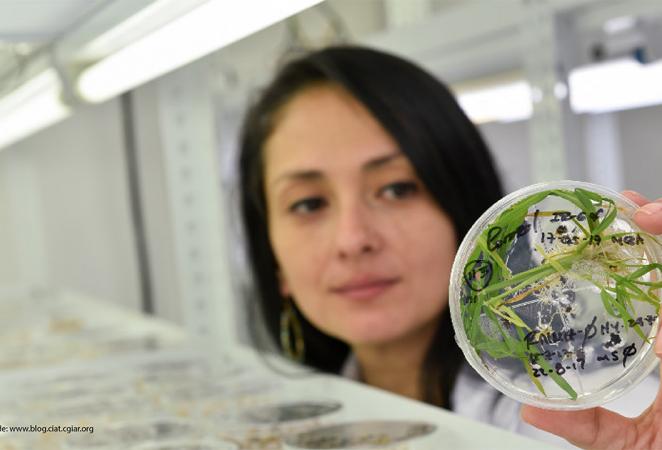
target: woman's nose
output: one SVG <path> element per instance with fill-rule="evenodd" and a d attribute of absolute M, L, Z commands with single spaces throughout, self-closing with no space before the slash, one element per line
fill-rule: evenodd
<path fill-rule="evenodd" d="M 380 249 L 382 245 L 382 240 L 378 232 L 376 212 L 371 210 L 369 205 L 358 203 L 341 208 L 339 215 L 337 225 L 336 236 L 338 256 L 342 258 L 354 258 L 366 254 L 374 253 Z"/>

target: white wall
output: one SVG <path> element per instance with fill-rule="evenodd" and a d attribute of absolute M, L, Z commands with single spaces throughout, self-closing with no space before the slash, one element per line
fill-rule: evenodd
<path fill-rule="evenodd" d="M 35 198 L 27 202 L 1 202 L 0 207 L 0 219 L 18 215 L 26 219 L 2 239 L 12 241 L 19 255 L 26 252 L 42 253 L 32 258 L 32 267 L 23 267 L 22 274 L 15 274 L 7 264 L 0 265 L 0 280 L 12 279 L 18 275 L 31 280 L 44 274 L 48 287 L 74 289 L 135 308 L 140 304 L 133 235 L 130 219 L 119 101 L 112 101 L 99 106 L 82 108 L 72 117 L 0 152 L 0 165 L 3 174 L 15 177 L 14 182 L 30 183 L 19 188 L 22 194 L 31 188 Z M 33 242 L 41 242 L 40 248 L 29 248 Z M 9 186 L 5 194 L 12 192 L 13 186 Z M 24 180 L 24 176 L 32 176 L 31 180 Z"/>
<path fill-rule="evenodd" d="M 531 159 L 529 153 L 529 144 L 528 121 L 519 121 L 510 123 L 493 123 L 483 124 L 479 128 L 491 151 L 502 180 L 504 192 L 510 192 L 531 184 Z"/>
<path fill-rule="evenodd" d="M 2 165 L 2 155 L 0 152 L 0 256 L 0 286 L 8 286 L 18 284 L 22 282 L 19 268 L 17 264 L 18 256 L 14 235 L 14 231 L 12 214 L 8 206 L 10 201 L 9 194 L 10 187 L 6 171 L 6 165 Z"/>
<path fill-rule="evenodd" d="M 4 221 L 3 225 L 4 239 L 10 252 L 6 255 L 9 259 L 8 272 L 4 277 L 8 282 L 3 287 L 2 291 L 12 290 L 27 291 L 37 290 L 46 286 L 48 279 L 48 272 L 45 255 L 44 234 L 42 226 L 42 205 L 41 194 L 38 189 L 37 176 L 33 166 L 23 158 L 18 158 L 8 165 L 0 165 L 0 177 L 3 181 L 3 211 Z"/>
<path fill-rule="evenodd" d="M 174 232 L 171 220 L 168 197 L 170 194 L 168 190 L 162 140 L 159 125 L 159 107 L 157 95 L 157 84 L 153 82 L 136 89 L 132 94 L 133 98 L 136 140 L 141 182 L 141 195 L 145 230 L 149 256 L 150 273 L 152 284 L 153 305 L 155 314 L 183 325 L 183 310 L 180 297 L 174 243 Z"/>
<path fill-rule="evenodd" d="M 652 199 L 662 198 L 662 105 L 618 112 L 613 114 L 615 131 L 611 134 L 620 140 L 614 144 L 621 152 L 617 162 L 622 170 L 623 188 L 637 190 Z M 506 189 L 511 191 L 531 183 L 529 172 L 529 162 L 528 121 L 521 121 L 507 124 L 494 123 L 481 125 L 480 129 L 494 155 Z M 597 164 L 590 158 L 609 157 L 603 149 L 597 148 L 590 153 L 583 142 L 580 147 L 581 155 L 572 155 L 573 160 L 587 160 L 583 165 Z M 570 167 L 568 178 L 590 181 L 590 167 Z M 587 116 L 582 115 L 575 117 L 581 132 L 586 133 Z"/>
<path fill-rule="evenodd" d="M 619 119 L 622 155 L 624 174 L 624 184 L 626 188 L 636 190 L 652 199 L 662 198 L 662 106 L 651 107 L 624 111 L 618 114 Z"/>

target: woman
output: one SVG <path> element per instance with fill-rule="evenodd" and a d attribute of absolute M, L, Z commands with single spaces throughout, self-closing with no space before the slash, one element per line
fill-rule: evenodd
<path fill-rule="evenodd" d="M 353 367 L 355 376 L 368 384 L 454 410 L 471 414 L 473 409 L 457 401 L 462 392 L 472 392 L 478 382 L 464 362 L 454 340 L 447 304 L 450 267 L 460 240 L 480 214 L 503 195 L 488 149 L 473 124 L 468 120 L 446 87 L 421 69 L 397 57 L 364 48 L 338 47 L 315 52 L 284 67 L 248 114 L 242 136 L 241 172 L 243 216 L 248 238 L 249 254 L 268 331 L 287 354 L 323 371 L 349 373 Z M 481 419 L 495 422 L 501 396 L 489 389 L 492 416 Z"/>

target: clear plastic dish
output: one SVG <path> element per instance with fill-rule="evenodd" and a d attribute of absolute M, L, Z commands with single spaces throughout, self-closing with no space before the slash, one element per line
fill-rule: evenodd
<path fill-rule="evenodd" d="M 598 185 L 572 181 L 560 181 L 529 186 L 504 197 L 481 216 L 469 231 L 460 246 L 452 268 L 449 299 L 451 315 L 457 342 L 471 366 L 488 382 L 506 395 L 524 403 L 551 409 L 581 409 L 605 403 L 625 393 L 651 372 L 658 362 L 652 346 L 658 327 L 658 311 L 662 286 L 661 237 L 652 236 L 639 228 L 632 219 L 636 205 L 621 194 Z"/>
<path fill-rule="evenodd" d="M 283 436 L 299 433 L 318 427 L 342 410 L 342 403 L 326 399 L 302 399 L 298 393 L 294 395 L 285 395 L 275 402 L 272 400 L 248 407 L 239 412 L 235 417 L 222 417 L 214 427 L 220 437 L 236 439 L 244 448 L 251 449 L 280 449 Z"/>
<path fill-rule="evenodd" d="M 436 426 L 425 422 L 393 421 L 361 421 L 332 425 L 318 428 L 298 434 L 291 434 L 284 439 L 284 448 L 295 450 L 351 449 L 357 450 L 370 449 L 384 449 L 403 448 L 401 444 L 430 435 L 436 430 Z"/>
<path fill-rule="evenodd" d="M 342 408 L 342 404 L 334 401 L 299 401 L 295 402 L 291 402 L 267 405 L 255 408 L 244 413 L 243 418 L 248 422 L 258 424 L 277 424 L 307 420 L 336 412 Z"/>

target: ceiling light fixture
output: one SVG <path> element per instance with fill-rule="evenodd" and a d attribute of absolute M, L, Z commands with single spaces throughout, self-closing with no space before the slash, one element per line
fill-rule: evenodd
<path fill-rule="evenodd" d="M 524 79 L 465 91 L 459 90 L 457 96 L 459 104 L 472 121 L 479 124 L 490 122 L 511 122 L 530 118 L 533 111 L 531 87 Z"/>
<path fill-rule="evenodd" d="M 78 91 L 83 99 L 93 102 L 100 102 L 111 98 L 206 55 L 218 49 L 316 4 L 323 0 L 289 0 L 285 1 L 263 0 L 245 0 L 239 1 L 217 0 L 209 0 L 174 20 L 122 48 L 86 69 L 80 74 L 77 85 Z"/>
<path fill-rule="evenodd" d="M 56 71 L 49 69 L 30 79 L 6 96 L 0 99 L 0 144 L 0 148 L 6 147 L 20 140 L 37 131 L 47 127 L 71 115 L 71 109 L 61 101 L 61 83 Z"/>
<path fill-rule="evenodd" d="M 642 64 L 630 58 L 626 58 L 578 68 L 570 72 L 569 78 L 570 94 L 570 103 L 573 110 L 578 113 L 602 113 L 662 104 L 662 61 L 648 64 Z"/>

